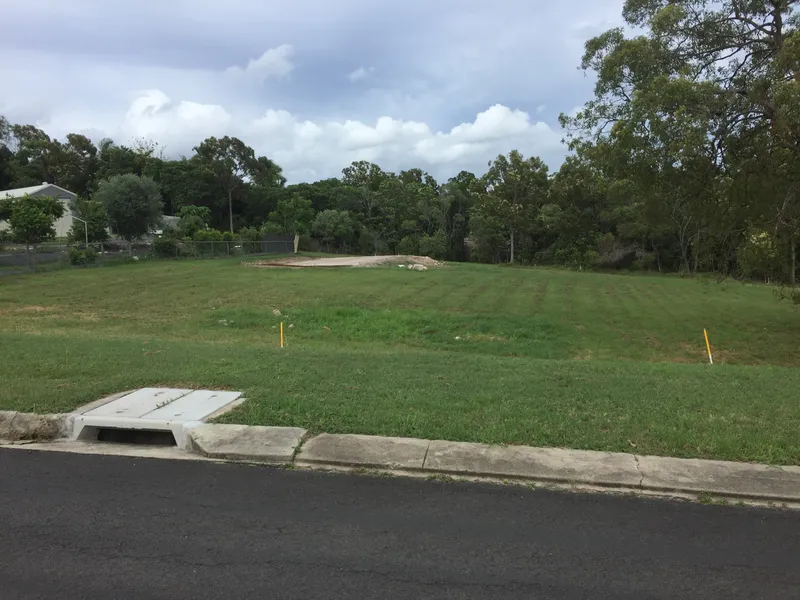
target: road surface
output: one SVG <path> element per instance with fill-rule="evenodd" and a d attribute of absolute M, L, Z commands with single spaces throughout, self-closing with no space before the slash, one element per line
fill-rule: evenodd
<path fill-rule="evenodd" d="M 0 596 L 4 600 L 113 598 L 117 599 L 403 599 L 440 598 L 619 599 L 800 598 L 800 512 L 716 506 L 605 495 L 559 493 L 515 487 L 331 474 L 205 462 L 160 460 L 0 449 Z"/>

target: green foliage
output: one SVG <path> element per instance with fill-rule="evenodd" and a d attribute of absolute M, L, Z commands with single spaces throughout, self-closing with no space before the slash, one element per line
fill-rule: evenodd
<path fill-rule="evenodd" d="M 311 231 L 312 235 L 329 248 L 347 246 L 352 244 L 356 235 L 356 224 L 351 216 L 351 212 L 344 210 L 328 209 L 322 211 L 317 214 L 311 226 Z"/>
<path fill-rule="evenodd" d="M 397 253 L 407 255 L 415 255 L 419 254 L 419 249 L 418 240 L 416 236 L 408 235 L 401 239 L 397 246 Z"/>
<path fill-rule="evenodd" d="M 471 246 L 470 255 L 473 260 L 486 263 L 496 263 L 505 260 L 508 255 L 508 242 L 503 222 L 497 217 L 486 215 L 481 210 L 472 209 L 470 219 L 470 240 Z"/>
<path fill-rule="evenodd" d="M 12 198 L 0 199 L 0 220 L 7 220 L 9 225 L 11 238 L 15 241 L 27 244 L 37 244 L 54 238 L 56 233 L 54 225 L 57 220 L 63 216 L 65 209 L 62 201 L 51 197 L 27 195 L 21 198 L 11 199 Z"/>
<path fill-rule="evenodd" d="M 205 206 L 186 205 L 182 207 L 177 214 L 180 218 L 178 227 L 180 234 L 185 238 L 193 239 L 196 232 L 208 228 L 211 218 L 211 212 L 209 208 Z"/>
<path fill-rule="evenodd" d="M 186 238 L 193 239 L 196 233 L 203 230 L 207 227 L 207 223 L 200 217 L 196 215 L 188 215 L 181 218 L 178 225 L 178 231 L 181 236 Z"/>
<path fill-rule="evenodd" d="M 209 208 L 205 206 L 185 205 L 187 206 L 182 206 L 178 212 L 178 216 L 182 219 L 189 217 L 197 217 L 206 225 L 210 222 L 211 212 Z"/>
<path fill-rule="evenodd" d="M 196 163 L 212 178 L 227 197 L 229 231 L 234 232 L 234 218 L 233 201 L 234 193 L 244 187 L 244 178 L 251 178 L 256 185 L 264 187 L 274 186 L 279 187 L 285 183 L 280 167 L 265 157 L 256 157 L 253 150 L 237 138 L 226 136 L 220 139 L 210 137 L 194 148 L 196 155 Z"/>
<path fill-rule="evenodd" d="M 279 201 L 276 210 L 270 214 L 268 224 L 271 232 L 286 234 L 301 234 L 308 231 L 314 218 L 314 213 L 311 200 L 305 198 L 295 192 L 290 198 Z"/>
<path fill-rule="evenodd" d="M 259 229 L 252 227 L 247 227 L 249 228 L 244 228 L 239 231 L 239 239 L 244 241 L 255 242 L 261 241 L 263 236 Z"/>
<path fill-rule="evenodd" d="M 530 234 L 536 222 L 540 208 L 546 203 L 549 184 L 546 165 L 537 156 L 526 159 L 516 150 L 512 150 L 508 156 L 500 155 L 492 162 L 482 182 L 483 187 L 473 211 L 484 217 L 480 225 L 484 229 L 491 223 L 502 224 L 502 228 L 497 227 L 494 236 L 508 235 L 510 253 L 509 261 L 514 263 L 516 243 L 522 236 Z"/>
<path fill-rule="evenodd" d="M 82 198 L 78 198 L 73 209 L 75 215 L 86 222 L 86 224 L 75 219 L 68 235 L 69 241 L 74 242 L 86 242 L 87 232 L 88 234 L 88 243 L 98 243 L 108 241 L 109 237 L 108 229 L 109 225 L 108 215 L 105 207 L 99 200 L 87 200 Z"/>
<path fill-rule="evenodd" d="M 750 234 L 737 250 L 737 264 L 740 275 L 750 278 L 761 277 L 767 280 L 774 279 L 779 276 L 781 268 L 780 254 L 774 241 L 766 231 Z"/>
<path fill-rule="evenodd" d="M 208 230 L 202 230 L 196 231 L 192 239 L 198 242 L 219 242 L 224 241 L 224 237 L 222 232 L 217 230 L 210 229 Z"/>
<path fill-rule="evenodd" d="M 419 241 L 419 253 L 424 256 L 428 256 L 437 259 L 443 259 L 447 257 L 448 251 L 448 242 L 444 230 L 438 230 L 432 235 L 423 235 Z"/>
<path fill-rule="evenodd" d="M 162 214 L 162 204 L 161 195 L 156 184 L 151 178 L 129 174 L 115 176 L 101 182 L 94 199 L 100 202 L 104 205 L 113 228 L 118 235 L 129 242 L 142 237 L 159 225 Z"/>
<path fill-rule="evenodd" d="M 167 236 L 157 236 L 152 243 L 151 250 L 154 256 L 161 258 L 175 258 L 179 256 L 180 252 L 178 243 L 174 238 Z"/>
<path fill-rule="evenodd" d="M 68 253 L 68 258 L 71 265 L 78 266 L 87 266 L 95 263 L 97 258 L 97 252 L 93 247 L 79 248 L 74 246 L 69 248 Z"/>

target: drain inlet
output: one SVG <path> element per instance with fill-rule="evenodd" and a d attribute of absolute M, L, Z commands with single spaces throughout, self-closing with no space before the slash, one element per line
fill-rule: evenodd
<path fill-rule="evenodd" d="M 174 434 L 170 431 L 128 429 L 106 428 L 92 428 L 96 430 L 96 441 L 102 442 L 155 446 L 177 446 Z"/>

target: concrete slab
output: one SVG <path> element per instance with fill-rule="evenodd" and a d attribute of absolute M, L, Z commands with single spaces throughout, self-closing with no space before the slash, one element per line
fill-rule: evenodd
<path fill-rule="evenodd" d="M 433 441 L 430 445 L 424 468 L 431 471 L 508 478 L 519 478 L 545 481 L 587 484 L 591 485 L 638 488 L 642 478 L 633 455 L 612 453 L 518 446 L 492 446 L 481 444 L 457 442 Z"/>
<path fill-rule="evenodd" d="M 187 433 L 193 449 L 204 456 L 217 459 L 275 463 L 290 463 L 298 446 L 306 433 L 306 429 L 296 428 L 270 427 L 235 425 L 203 424 L 190 428 Z"/>
<path fill-rule="evenodd" d="M 778 501 L 800 501 L 800 466 L 775 466 L 707 460 L 644 456 L 638 457 L 639 467 L 643 475 L 643 487 L 655 491 L 693 493 L 706 493 L 714 495 Z"/>
<path fill-rule="evenodd" d="M 146 414 L 141 418 L 155 420 L 166 420 L 199 421 L 216 412 L 222 407 L 224 407 L 240 398 L 242 392 L 228 391 L 196 390 L 188 393 Z"/>
<path fill-rule="evenodd" d="M 320 434 L 305 443 L 296 457 L 297 462 L 392 469 L 422 469 L 429 441 L 417 439 L 370 436 L 350 434 Z"/>
<path fill-rule="evenodd" d="M 138 390 L 84 413 L 86 416 L 99 417 L 115 417 L 140 418 L 177 399 L 187 394 L 192 390 L 186 389 L 158 388 L 144 388 Z"/>
<path fill-rule="evenodd" d="M 234 391 L 198 390 L 167 388 L 144 388 L 127 393 L 108 397 L 74 412 L 72 439 L 90 441 L 96 438 L 97 430 L 106 428 L 132 430 L 159 431 L 171 431 L 178 447 L 185 448 L 187 444 L 185 429 L 187 425 L 203 422 L 213 416 L 217 416 L 239 405 L 243 393 Z"/>

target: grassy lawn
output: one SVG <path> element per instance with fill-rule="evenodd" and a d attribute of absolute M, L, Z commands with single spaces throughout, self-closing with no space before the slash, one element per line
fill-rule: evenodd
<path fill-rule="evenodd" d="M 391 267 L 367 269 L 259 269 L 240 266 L 237 261 L 146 262 L 105 268 L 73 270 L 0 278 L 0 407 L 41 412 L 67 410 L 108 393 L 151 384 L 217 387 L 244 390 L 250 402 L 225 418 L 229 422 L 301 426 L 317 431 L 365 433 L 498 443 L 515 443 L 800 465 L 800 368 L 800 315 L 786 303 L 778 303 L 768 287 L 663 277 L 614 275 L 470 265 L 413 273 Z M 717 364 L 708 366 L 702 328 L 709 330 Z M 288 347 L 277 349 L 279 321 L 287 324 Z"/>

